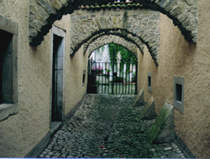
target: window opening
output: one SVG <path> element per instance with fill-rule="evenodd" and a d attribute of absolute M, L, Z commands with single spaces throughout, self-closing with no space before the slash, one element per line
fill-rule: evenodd
<path fill-rule="evenodd" d="M 182 101 L 182 85 L 178 84 L 176 84 L 176 100 L 180 102 Z"/>
<path fill-rule="evenodd" d="M 12 34 L 2 30 L 0 30 L 0 37 L 1 41 L 0 50 L 0 104 L 4 103 L 11 104 L 13 103 L 13 67 L 12 48 Z"/>

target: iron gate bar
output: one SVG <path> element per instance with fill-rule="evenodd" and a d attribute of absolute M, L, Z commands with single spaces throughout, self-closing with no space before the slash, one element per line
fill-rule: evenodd
<path fill-rule="evenodd" d="M 129 69 L 128 78 L 128 94 L 130 94 L 130 66 L 132 65 L 128 65 Z"/>
<path fill-rule="evenodd" d="M 126 72 L 125 70 L 126 76 L 126 90 L 125 94 L 129 93 L 127 91 L 128 88 L 127 85 L 127 62 L 126 64 Z"/>
<path fill-rule="evenodd" d="M 88 89 L 90 89 L 92 88 L 90 87 L 96 88 L 96 91 L 94 93 L 119 95 L 123 94 L 128 95 L 137 93 L 137 63 L 133 64 L 134 63 L 128 63 L 120 62 L 122 63 L 110 62 L 101 62 L 89 61 L 89 69 L 88 67 L 89 72 L 88 85 Z M 88 90 L 88 93 L 93 93 L 93 91 Z M 94 80 L 95 78 L 95 82 L 94 84 Z"/>
<path fill-rule="evenodd" d="M 130 84 L 131 82 L 130 88 L 129 92 L 130 90 L 130 95 L 132 92 L 132 85 L 133 87 L 132 82 L 132 77 L 131 73 L 133 72 L 130 72 L 129 78 Z M 130 64 L 130 71 L 133 70 L 133 65 Z"/>

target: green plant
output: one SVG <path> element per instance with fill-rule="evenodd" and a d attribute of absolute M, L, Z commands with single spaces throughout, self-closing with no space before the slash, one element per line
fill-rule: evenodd
<path fill-rule="evenodd" d="M 149 130 L 148 128 L 147 135 L 147 139 L 149 143 L 153 143 L 160 133 L 162 128 L 164 127 L 167 115 L 167 110 L 165 109 L 161 109 L 160 113 L 155 122 Z"/>
<path fill-rule="evenodd" d="M 117 53 L 120 52 L 121 56 L 121 63 L 128 64 L 126 65 L 132 64 L 136 64 L 137 60 L 137 59 L 134 53 L 131 52 L 125 48 L 123 46 L 112 43 L 110 43 L 109 46 L 109 51 L 111 63 L 115 63 L 117 62 L 116 57 L 117 57 Z M 128 67 L 127 68 L 128 70 Z"/>

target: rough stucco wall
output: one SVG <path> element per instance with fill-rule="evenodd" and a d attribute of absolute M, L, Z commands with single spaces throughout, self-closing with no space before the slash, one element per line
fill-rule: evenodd
<path fill-rule="evenodd" d="M 144 89 L 145 102 L 146 101 L 148 101 L 151 95 L 151 94 L 148 90 L 148 83 L 147 78 L 148 72 L 151 72 L 152 74 L 152 83 L 153 85 L 155 81 L 156 83 L 156 79 L 154 75 L 156 73 L 158 66 L 157 68 L 146 46 L 144 48 L 144 54 L 142 54 L 141 55 L 140 50 L 137 50 L 139 60 L 138 67 L 138 90 L 143 89 Z"/>
<path fill-rule="evenodd" d="M 52 65 L 51 44 L 51 30 L 45 37 L 45 39 L 41 45 L 35 48 L 31 48 L 29 45 L 28 33 L 29 34 L 28 26 L 29 6 L 28 0 L 4 0 L 0 2 L 0 15 L 18 23 L 18 53 L 17 57 L 18 69 L 17 73 L 18 87 L 18 107 L 19 111 L 16 115 L 12 116 L 5 120 L 0 122 L 0 157 L 24 157 L 27 153 L 31 151 L 33 147 L 37 145 L 49 130 L 50 125 L 51 93 L 51 69 Z M 55 25 L 66 30 L 66 46 L 64 66 L 64 101 L 66 108 L 64 108 L 66 114 L 79 102 L 86 91 L 85 87 L 81 88 L 82 84 L 83 60 L 82 62 L 83 54 L 79 53 L 72 59 L 69 58 L 69 46 L 70 36 L 69 37 L 70 16 L 64 16 L 62 20 L 55 22 Z M 76 66 L 78 70 L 76 72 L 75 68 Z"/>
<path fill-rule="evenodd" d="M 64 90 L 65 96 L 65 114 L 69 113 L 72 108 L 77 104 L 86 93 L 87 85 L 87 53 L 86 56 L 83 56 L 83 47 L 81 47 L 75 56 L 71 58 L 69 56 L 69 51 L 67 59 L 71 62 L 69 62 L 66 64 L 65 77 L 65 86 L 66 86 Z M 84 85 L 82 83 L 83 71 L 85 70 L 86 72 L 86 79 Z"/>
<path fill-rule="evenodd" d="M 201 158 L 209 157 L 210 153 L 209 149 L 210 145 L 210 116 L 209 118 L 210 110 L 210 81 L 209 83 L 210 75 L 210 67 L 209 63 L 210 59 L 209 53 L 210 47 L 209 43 L 210 39 L 210 34 L 207 29 L 210 24 L 208 16 L 209 15 L 210 5 L 207 1 L 201 0 L 199 3 L 199 27 L 198 42 L 196 47 L 188 43 L 181 34 L 177 27 L 173 25 L 172 21 L 165 16 L 161 14 L 160 23 L 160 32 L 161 36 L 160 41 L 159 67 L 154 67 L 146 49 L 144 54 L 140 59 L 142 62 L 140 68 L 140 88 L 145 88 L 145 97 L 147 100 L 150 96 L 154 96 L 157 110 L 158 112 L 165 101 L 166 101 L 173 105 L 173 85 L 175 76 L 184 77 L 185 82 L 184 87 L 184 114 L 181 113 L 175 109 L 175 128 L 177 133 L 182 139 L 194 155 Z M 147 92 L 147 73 L 152 71 L 152 93 Z"/>
<path fill-rule="evenodd" d="M 55 22 L 54 25 L 58 27 L 63 28 L 66 30 L 66 40 L 64 60 L 64 87 L 64 114 L 67 115 L 78 102 L 79 102 L 86 92 L 87 84 L 87 80 L 85 80 L 86 82 L 84 85 L 82 84 L 83 70 L 87 70 L 87 55 L 84 56 L 83 50 L 83 46 L 79 49 L 74 57 L 70 57 L 70 48 L 69 46 L 71 37 L 70 30 L 71 26 L 71 22 L 70 15 L 66 15 L 60 20 Z"/>
<path fill-rule="evenodd" d="M 50 105 L 49 104 L 49 92 L 47 88 L 49 87 L 48 83 L 44 82 L 48 80 L 48 78 L 44 73 L 46 70 L 48 65 L 47 61 L 46 54 L 39 53 L 35 54 L 29 53 L 28 28 L 29 5 L 28 0 L 2 0 L 0 6 L 0 14 L 5 17 L 17 23 L 18 23 L 18 54 L 17 61 L 18 65 L 17 72 L 18 80 L 18 107 L 19 111 L 18 114 L 11 117 L 4 121 L 0 122 L 0 157 L 22 157 L 31 150 L 33 146 L 38 143 L 41 138 L 45 135 L 49 128 L 49 122 L 48 124 L 49 116 L 48 111 L 46 106 Z M 42 45 L 46 45 L 45 41 Z M 40 72 L 41 69 L 44 72 Z"/>

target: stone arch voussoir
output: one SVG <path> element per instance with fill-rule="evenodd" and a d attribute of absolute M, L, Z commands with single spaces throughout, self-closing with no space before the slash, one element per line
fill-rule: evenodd
<path fill-rule="evenodd" d="M 95 8 L 100 11 L 100 9 L 106 10 L 106 5 L 104 9 L 101 4 L 107 4 L 115 0 L 30 0 L 30 4 L 29 27 L 29 34 L 30 44 L 33 46 L 37 46 L 42 42 L 43 38 L 49 31 L 55 21 L 59 19 L 65 14 L 71 14 L 75 10 L 77 10 L 80 6 L 85 4 L 90 5 L 99 4 Z M 166 15 L 173 20 L 174 24 L 178 26 L 182 33 L 188 41 L 196 43 L 197 39 L 197 29 L 198 17 L 197 0 L 132 0 L 136 3 L 142 5 L 134 5 L 133 10 L 137 11 L 139 10 L 139 6 L 147 8 L 153 10 L 158 11 Z M 130 5 L 123 4 L 123 9 L 121 5 L 115 5 L 115 7 L 111 7 L 115 9 L 120 8 L 125 11 L 127 5 L 127 9 L 130 9 Z M 91 6 L 92 10 L 94 7 Z M 110 4 L 109 5 L 109 9 L 110 9 Z M 108 12 L 111 10 L 106 11 Z"/>
<path fill-rule="evenodd" d="M 150 54 L 152 57 L 156 65 L 158 65 L 158 61 L 157 57 L 159 44 L 157 47 L 152 45 L 150 47 L 150 40 L 148 43 L 141 39 L 143 38 L 136 35 L 127 31 L 127 30 L 116 29 L 114 28 L 115 29 L 99 30 L 99 31 L 95 33 L 91 36 L 86 39 L 85 39 L 75 47 L 73 48 L 71 48 L 71 56 L 72 58 L 82 45 L 84 45 L 84 51 L 85 53 L 88 47 L 92 42 L 97 41 L 101 37 L 105 36 L 109 36 L 111 35 L 119 37 L 133 44 L 143 53 L 143 48 L 145 44 L 148 47 Z"/>
<path fill-rule="evenodd" d="M 85 46 L 84 49 L 85 47 L 84 53 L 87 53 L 88 55 L 94 51 L 95 50 L 105 45 L 110 43 L 114 43 L 120 45 L 124 47 L 130 51 L 136 54 L 137 50 L 137 48 L 136 44 L 133 43 L 121 37 L 114 35 L 104 35 L 99 37 L 98 37 L 93 41 L 92 41 Z M 142 50 L 144 45 L 142 43 L 141 48 Z"/>
<path fill-rule="evenodd" d="M 158 55 L 160 38 L 159 27 L 159 19 L 160 13 L 152 11 L 143 9 L 144 10 L 139 10 L 135 12 L 131 11 L 112 11 L 108 12 L 100 11 L 96 12 L 86 11 L 78 11 L 71 15 L 72 22 L 71 27 L 71 38 L 70 47 L 71 45 L 70 53 L 72 57 L 83 44 L 89 43 L 93 40 L 103 35 L 116 35 L 128 40 L 135 44 L 141 50 L 142 43 L 146 44 L 149 50 L 152 57 L 156 64 L 158 63 Z"/>
<path fill-rule="evenodd" d="M 136 0 L 134 1 L 142 3 L 145 7 L 155 10 L 156 10 L 166 15 L 173 20 L 174 24 L 177 25 L 184 36 L 186 40 L 190 41 L 188 42 L 196 43 L 197 41 L 198 27 L 197 29 L 198 21 L 198 4 L 197 0 Z"/>

